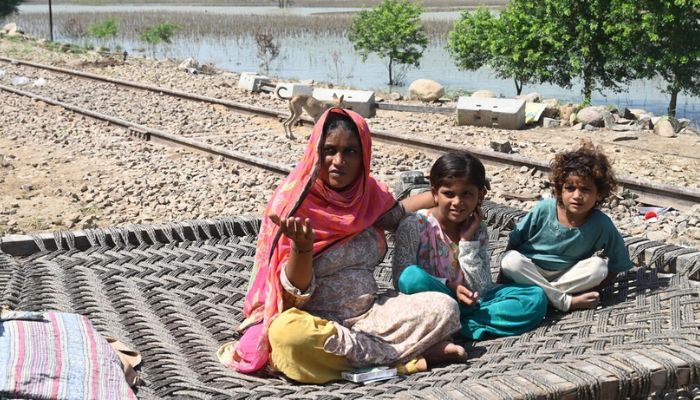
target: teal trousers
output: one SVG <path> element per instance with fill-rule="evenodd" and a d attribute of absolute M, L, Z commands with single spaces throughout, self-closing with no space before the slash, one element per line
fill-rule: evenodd
<path fill-rule="evenodd" d="M 508 284 L 506 285 L 497 285 L 490 291 L 486 293 L 480 293 L 480 298 L 476 305 L 468 306 L 459 302 L 461 329 L 460 333 L 467 338 L 477 340 L 483 339 L 487 334 L 498 336 L 507 336 L 518 335 L 537 327 L 545 316 L 547 310 L 548 302 L 543 290 L 539 287 L 534 285 Z M 451 296 L 456 299 L 456 294 L 446 285 L 415 264 L 406 268 L 399 277 L 398 286 L 400 292 L 408 294 L 429 291 L 437 291 Z"/>

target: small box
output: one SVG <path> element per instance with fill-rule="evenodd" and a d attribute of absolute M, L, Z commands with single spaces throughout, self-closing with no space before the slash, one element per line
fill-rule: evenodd
<path fill-rule="evenodd" d="M 376 115 L 375 95 L 373 91 L 351 90 L 344 90 L 321 88 L 315 88 L 313 91 L 313 97 L 322 102 L 329 104 L 333 104 L 333 94 L 339 97 L 344 96 L 343 100 L 346 108 L 354 111 L 366 118 L 370 118 Z"/>
<path fill-rule="evenodd" d="M 241 89 L 247 90 L 253 92 L 257 92 L 261 91 L 259 86 L 264 83 L 270 84 L 270 80 L 267 76 L 259 75 L 255 73 L 251 72 L 243 72 L 240 76 L 238 86 Z"/>
<path fill-rule="evenodd" d="M 458 98 L 457 109 L 457 115 L 458 125 L 466 125 L 483 126 L 504 129 L 511 129 L 515 130 L 520 129 L 525 125 L 525 101 L 517 99 L 481 98 L 465 97 L 463 96 Z"/>
<path fill-rule="evenodd" d="M 275 89 L 275 93 L 279 93 L 279 95 L 286 99 L 291 98 L 297 96 L 313 96 L 313 89 L 310 85 L 306 84 L 292 83 L 278 83 Z"/>

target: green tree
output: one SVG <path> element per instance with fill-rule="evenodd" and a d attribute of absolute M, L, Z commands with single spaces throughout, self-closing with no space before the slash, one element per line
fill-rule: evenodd
<path fill-rule="evenodd" d="M 545 12 L 545 8 L 540 8 L 533 2 L 521 2 L 513 1 L 500 14 L 498 18 L 494 17 L 489 10 L 482 8 L 472 12 L 463 12 L 449 34 L 448 50 L 460 69 L 467 70 L 475 70 L 486 65 L 490 66 L 500 78 L 514 80 L 517 95 L 522 93 L 523 85 L 529 83 L 548 82 L 566 85 L 570 82 L 570 77 L 564 74 L 554 72 L 562 63 L 561 56 L 561 46 L 548 35 L 542 35 L 540 19 Z"/>
<path fill-rule="evenodd" d="M 354 45 L 355 50 L 359 52 L 364 63 L 370 53 L 375 53 L 381 58 L 387 58 L 387 67 L 389 74 L 389 85 L 399 84 L 403 77 L 394 73 L 398 63 L 406 68 L 410 66 L 418 67 L 424 51 L 428 43 L 427 37 L 423 29 L 420 19 L 422 12 L 422 6 L 418 3 L 412 3 L 407 0 L 383 0 L 379 5 L 371 9 L 361 11 L 353 20 L 350 38 Z"/>
<path fill-rule="evenodd" d="M 543 21 L 543 34 L 554 34 L 564 45 L 565 64 L 558 66 L 555 70 L 581 79 L 584 103 L 590 103 L 593 90 L 607 88 L 616 91 L 622 90 L 620 85 L 636 77 L 635 72 L 628 60 L 630 54 L 624 54 L 615 45 L 619 42 L 616 35 L 628 22 L 613 6 L 613 0 L 546 0 L 538 3 L 546 7 L 547 20 Z"/>
<path fill-rule="evenodd" d="M 101 22 L 93 24 L 88 27 L 88 33 L 92 36 L 96 38 L 101 39 L 111 38 L 115 37 L 119 29 L 119 21 L 113 18 L 109 18 Z"/>
<path fill-rule="evenodd" d="M 633 2 L 617 0 L 616 8 L 619 18 L 626 20 L 623 29 L 619 29 L 616 36 L 618 48 L 624 48 L 625 45 L 632 44 L 634 49 L 628 53 L 628 63 L 633 66 L 641 77 L 646 78 L 661 77 L 667 84 L 662 90 L 670 95 L 668 115 L 675 116 L 678 95 L 682 93 L 700 96 L 700 0 L 641 0 Z"/>
<path fill-rule="evenodd" d="M 4 17 L 11 14 L 18 12 L 18 7 L 24 0 L 0 0 L 0 18 Z"/>

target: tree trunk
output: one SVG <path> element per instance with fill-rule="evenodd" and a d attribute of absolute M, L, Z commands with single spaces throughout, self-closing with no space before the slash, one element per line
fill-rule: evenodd
<path fill-rule="evenodd" d="M 514 78 L 514 81 L 516 89 L 516 95 L 521 95 L 523 87 L 523 81 L 518 79 L 519 78 Z"/>
<path fill-rule="evenodd" d="M 584 99 L 584 104 L 590 105 L 592 96 L 593 85 L 592 72 L 589 68 L 584 69 L 583 84 L 582 92 Z"/>
<path fill-rule="evenodd" d="M 389 59 L 389 85 L 392 86 L 394 85 L 393 76 L 393 59 L 391 56 Z"/>
<path fill-rule="evenodd" d="M 668 108 L 668 115 L 671 117 L 675 117 L 676 115 L 677 98 L 679 91 L 678 89 L 674 88 L 671 92 L 671 97 L 670 102 Z"/>

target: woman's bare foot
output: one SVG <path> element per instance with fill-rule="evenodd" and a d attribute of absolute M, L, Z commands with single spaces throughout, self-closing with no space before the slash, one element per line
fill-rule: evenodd
<path fill-rule="evenodd" d="M 444 363 L 454 363 L 465 362 L 467 359 L 467 354 L 465 350 L 462 346 L 447 341 L 443 341 L 427 349 L 423 355 L 429 365 Z"/>
<path fill-rule="evenodd" d="M 577 310 L 590 309 L 595 308 L 599 304 L 600 298 L 600 294 L 597 292 L 587 292 L 572 297 L 570 306 L 569 311 Z"/>

